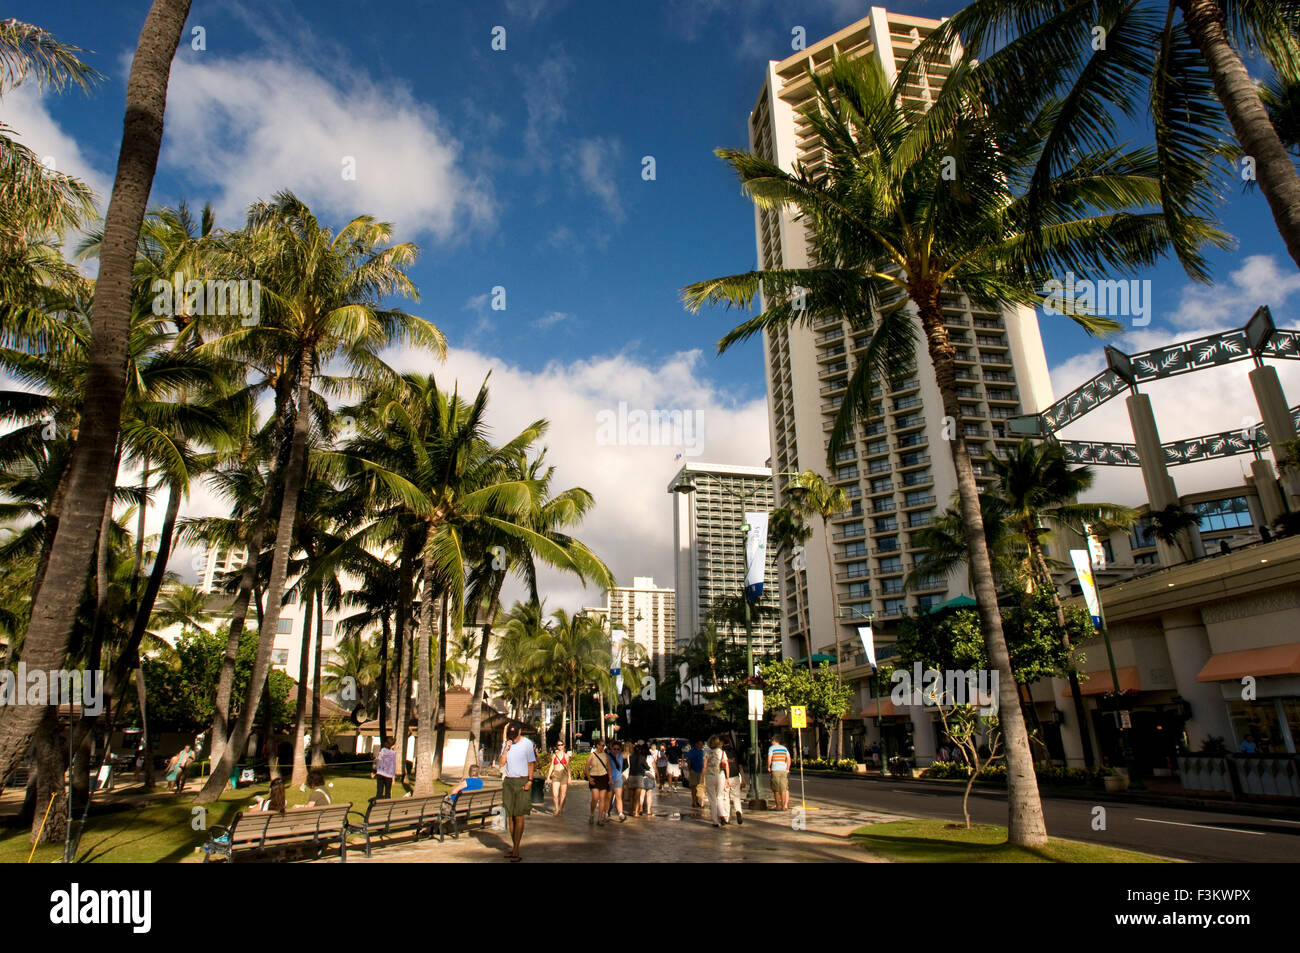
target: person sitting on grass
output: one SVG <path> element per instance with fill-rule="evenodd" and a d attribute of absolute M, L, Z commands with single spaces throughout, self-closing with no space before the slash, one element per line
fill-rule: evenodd
<path fill-rule="evenodd" d="M 480 769 L 478 765 L 472 765 L 469 769 L 468 775 L 452 788 L 448 795 L 449 799 L 453 804 L 461 791 L 477 791 L 483 789 L 483 781 L 480 775 Z"/>

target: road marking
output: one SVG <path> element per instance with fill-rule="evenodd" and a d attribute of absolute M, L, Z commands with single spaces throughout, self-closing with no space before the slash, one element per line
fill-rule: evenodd
<path fill-rule="evenodd" d="M 1250 831 L 1204 824 L 1176 822 L 1171 821 L 1138 817 L 1134 820 L 1153 823 L 1202 829 L 1214 830 L 1258 836 L 1266 836 L 1263 832 Z"/>
<path fill-rule="evenodd" d="M 901 793 L 913 796 L 930 797 L 939 797 L 938 794 L 918 792 L 901 789 L 890 789 L 895 793 Z"/>

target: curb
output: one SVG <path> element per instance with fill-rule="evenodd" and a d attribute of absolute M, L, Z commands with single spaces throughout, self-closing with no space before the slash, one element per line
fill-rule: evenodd
<path fill-rule="evenodd" d="M 1285 804 L 1270 804 L 1232 800 L 1133 793 L 1108 793 L 1101 790 L 1042 786 L 1039 792 L 1050 798 L 1092 801 L 1101 801 L 1206 811 L 1269 818 L 1300 819 L 1300 806 Z M 963 782 L 866 774 L 860 775 L 841 772 L 806 771 L 808 777 L 877 782 L 906 783 L 928 786 L 954 786 Z M 971 793 L 993 790 L 1005 790 L 1005 786 L 978 781 Z"/>

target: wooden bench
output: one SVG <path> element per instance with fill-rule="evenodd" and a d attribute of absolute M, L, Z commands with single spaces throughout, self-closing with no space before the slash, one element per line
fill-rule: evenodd
<path fill-rule="evenodd" d="M 443 841 L 443 824 L 451 822 L 453 837 L 458 839 L 461 820 L 468 822 L 474 819 L 481 819 L 485 825 L 488 818 L 494 817 L 497 808 L 503 807 L 501 788 L 485 788 L 477 791 L 462 791 L 453 803 L 450 796 L 444 796 L 440 809 L 438 829 L 439 842 Z"/>
<path fill-rule="evenodd" d="M 360 824 L 349 825 L 349 832 L 365 835 L 365 854 L 368 859 L 371 855 L 371 835 L 382 837 L 397 831 L 414 829 L 417 841 L 425 828 L 432 828 L 440 824 L 443 795 L 429 795 L 387 799 L 371 799 Z"/>
<path fill-rule="evenodd" d="M 285 813 L 256 811 L 238 813 L 229 828 L 215 824 L 208 841 L 204 846 L 204 863 L 208 863 L 214 853 L 233 862 L 238 852 L 264 851 L 299 845 L 316 845 L 319 856 L 328 842 L 338 839 L 340 860 L 346 862 L 347 815 L 352 807 L 350 803 L 311 808 L 289 809 Z"/>

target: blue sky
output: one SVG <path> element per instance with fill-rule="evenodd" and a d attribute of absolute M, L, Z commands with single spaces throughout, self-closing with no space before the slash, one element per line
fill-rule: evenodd
<path fill-rule="evenodd" d="M 424 252 L 412 272 L 423 299 L 409 308 L 443 328 L 455 348 L 453 372 L 469 377 L 493 368 L 502 391 L 500 425 L 504 431 L 528 413 L 582 421 L 590 449 L 591 412 L 627 400 L 633 406 L 700 407 L 712 415 L 706 457 L 761 464 L 767 448 L 760 346 L 756 343 L 715 358 L 715 341 L 729 325 L 726 313 L 687 315 L 677 301 L 680 286 L 755 265 L 752 209 L 712 149 L 746 144 L 746 117 L 759 89 L 766 61 L 790 55 L 792 27 L 803 26 L 810 43 L 867 14 L 868 3 L 677 0 L 653 4 L 528 0 L 503 3 L 259 2 L 214 3 L 198 0 L 187 26 L 204 28 L 204 51 L 182 42 L 173 70 L 164 147 L 153 195 L 155 203 L 213 201 L 221 224 L 236 227 L 249 200 L 290 187 L 333 223 L 365 211 L 396 223 L 399 238 L 418 241 Z M 60 167 L 106 190 L 116 161 L 127 67 L 148 3 L 16 0 L 7 13 L 95 52 L 86 58 L 108 77 L 93 93 L 41 97 L 20 89 L 0 104 L 0 117 Z M 1167 264 L 1135 277 L 1151 279 L 1156 304 L 1154 324 L 1117 342 L 1129 349 L 1242 323 L 1258 303 L 1272 303 L 1280 325 L 1292 327 L 1285 301 L 1300 288 L 1262 197 L 1231 185 L 1221 222 L 1240 242 L 1235 251 L 1211 255 L 1217 288 L 1193 289 L 1179 267 Z M 640 457 L 630 447 L 624 459 L 583 459 L 584 481 L 656 509 L 656 520 L 667 517 L 662 488 L 677 464 L 665 449 Z M 1243 392 L 1235 383 L 1202 387 L 1206 412 L 1175 394 L 1156 406 L 1167 440 L 1236 425 Z M 1059 396 L 1100 366 L 1100 348 L 1059 318 L 1044 318 L 1042 335 Z M 947 0 L 897 4 L 898 11 L 940 17 L 961 5 Z M 506 311 L 492 312 L 487 299 L 497 285 L 506 290 Z M 617 528 L 618 545 L 645 527 L 630 520 Z M 491 49 L 495 26 L 506 27 L 506 51 Z M 647 573 L 630 554 L 618 575 Z M 654 157 L 656 178 L 642 180 L 644 156 Z M 355 181 L 340 174 L 346 156 L 356 159 Z M 667 573 L 667 552 L 647 568 Z M 556 453 L 565 457 L 565 438 L 555 435 Z"/>

